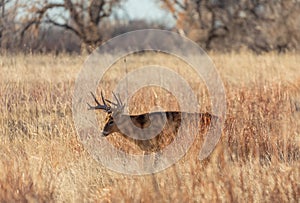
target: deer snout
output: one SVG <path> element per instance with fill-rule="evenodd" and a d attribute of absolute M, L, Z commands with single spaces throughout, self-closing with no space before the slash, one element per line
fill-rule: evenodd
<path fill-rule="evenodd" d="M 104 137 L 108 136 L 109 134 L 110 133 L 106 131 L 102 131 L 101 136 Z"/>

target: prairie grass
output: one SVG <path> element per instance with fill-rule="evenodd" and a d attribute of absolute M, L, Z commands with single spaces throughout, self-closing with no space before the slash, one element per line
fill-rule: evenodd
<path fill-rule="evenodd" d="M 78 140 L 72 116 L 72 99 L 75 79 L 85 60 L 85 56 L 69 55 L 5 55 L 0 57 L 0 142 L 0 202 L 26 201 L 33 202 L 142 202 L 185 202 L 189 201 L 216 202 L 298 202 L 300 198 L 300 61 L 299 54 L 291 53 L 279 55 L 272 53 L 257 56 L 251 53 L 240 53 L 220 54 L 210 53 L 223 80 L 226 89 L 227 117 L 222 136 L 213 154 L 203 162 L 197 159 L 199 151 L 199 144 L 197 140 L 184 158 L 171 167 L 157 174 L 138 176 L 123 175 L 109 170 L 94 160 Z M 121 77 L 125 75 L 124 66 L 131 68 L 154 64 L 172 67 L 183 74 L 187 64 L 179 60 L 166 55 L 139 54 L 127 57 L 126 64 L 121 60 L 115 64 L 99 86 L 108 95 Z M 178 110 L 178 102 L 167 92 L 154 88 L 138 92 L 130 102 L 129 111 L 134 114 L 151 111 L 152 105 L 158 105 L 167 110 Z M 208 95 L 204 84 L 193 82 L 193 74 L 187 73 L 191 85 L 201 103 L 200 111 L 210 111 Z M 98 113 L 99 128 L 103 126 L 104 113 Z M 117 143 L 129 147 L 134 147 L 125 141 Z M 119 135 L 114 135 L 117 142 Z"/>

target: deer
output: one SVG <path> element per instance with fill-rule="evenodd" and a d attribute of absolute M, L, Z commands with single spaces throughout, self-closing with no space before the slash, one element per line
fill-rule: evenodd
<path fill-rule="evenodd" d="M 112 92 L 116 102 L 113 102 L 109 100 L 104 98 L 102 91 L 101 92 L 101 96 L 102 104 L 98 101 L 95 95 L 91 91 L 91 94 L 97 106 L 93 106 L 88 103 L 88 110 L 101 110 L 106 112 L 106 116 L 101 136 L 104 137 L 117 133 L 122 135 L 126 139 L 138 146 L 139 149 L 146 153 L 156 152 L 162 149 L 166 146 L 171 143 L 179 129 L 182 123 L 182 119 L 189 118 L 196 118 L 199 120 L 202 127 L 206 127 L 210 125 L 212 119 L 217 119 L 217 117 L 209 113 L 193 113 L 177 111 L 153 112 L 135 115 L 130 115 L 124 114 L 124 110 L 125 104 L 121 100 L 119 94 L 118 96 L 113 92 Z M 155 136 L 150 138 L 146 135 L 137 133 L 137 129 L 144 129 L 149 128 L 150 125 L 153 125 L 155 130 L 160 128 L 164 122 L 162 130 L 158 132 Z M 134 134 L 138 134 L 133 137 Z M 130 124 L 131 121 L 133 125 Z M 158 126 L 157 128 L 154 127 Z"/>

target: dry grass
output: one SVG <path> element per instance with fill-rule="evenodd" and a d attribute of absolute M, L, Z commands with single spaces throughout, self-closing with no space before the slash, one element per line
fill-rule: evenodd
<path fill-rule="evenodd" d="M 146 176 L 134 176 L 122 175 L 108 170 L 94 160 L 90 156 L 78 141 L 72 118 L 71 103 L 74 82 L 85 58 L 78 56 L 27 55 L 1 56 L 0 61 L 1 74 L 0 89 L 0 198 L 0 202 L 25 201 L 35 202 L 48 201 L 80 202 L 84 201 L 99 202 L 151 202 L 182 202 L 191 201 L 218 202 L 298 202 L 300 198 L 300 75 L 299 67 L 300 57 L 296 54 L 277 55 L 273 53 L 259 56 L 248 53 L 232 54 L 211 54 L 226 87 L 227 105 L 227 119 L 223 135 L 213 155 L 201 162 L 197 160 L 198 150 L 196 145 L 190 149 L 187 156 L 178 163 L 160 173 Z M 167 110 L 179 107 L 172 97 L 168 100 L 153 96 L 153 91 L 148 91 L 143 97 L 137 96 L 132 102 L 130 111 L 135 113 L 149 111 L 149 106 L 158 104 Z M 134 67 L 156 63 L 181 71 L 186 65 L 164 55 L 156 57 L 145 55 L 127 57 L 127 67 Z M 198 90 L 197 95 L 202 104 L 201 111 L 209 110 L 206 90 L 202 84 L 191 83 L 191 87 Z M 123 73 L 111 72 L 110 82 L 106 80 L 101 86 L 108 94 Z M 116 68 L 121 68 L 125 65 L 121 62 L 115 64 Z"/>

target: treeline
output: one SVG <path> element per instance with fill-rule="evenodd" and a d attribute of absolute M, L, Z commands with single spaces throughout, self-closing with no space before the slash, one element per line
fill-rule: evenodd
<path fill-rule="evenodd" d="M 141 20 L 127 21 L 120 22 L 110 23 L 102 27 L 101 30 L 103 30 L 102 35 L 102 40 L 95 44 L 85 44 L 80 37 L 76 35 L 72 32 L 68 30 L 59 27 L 53 26 L 40 26 L 36 32 L 26 32 L 22 38 L 17 34 L 12 33 L 14 32 L 7 32 L 5 36 L 1 40 L 1 48 L 2 52 L 14 52 L 37 53 L 75 53 L 88 52 L 92 51 L 96 47 L 107 40 L 124 33 L 138 29 L 145 29 L 149 28 L 160 29 L 169 29 L 163 25 L 162 25 Z"/>
<path fill-rule="evenodd" d="M 116 11 L 121 8 L 126 0 L 90 0 L 86 1 L 72 0 L 51 1 L 43 0 L 24 1 L 14 0 L 0 0 L 0 50 L 7 52 L 62 52 L 72 52 L 91 51 L 105 41 L 117 35 L 137 29 L 154 28 L 173 30 L 192 39 L 206 50 L 227 51 L 249 49 L 258 53 L 272 51 L 284 52 L 289 51 L 300 51 L 300 0 L 155 0 L 162 8 L 171 13 L 176 23 L 174 27 L 170 27 L 160 22 L 149 22 L 145 20 L 127 21 L 116 16 Z"/>

